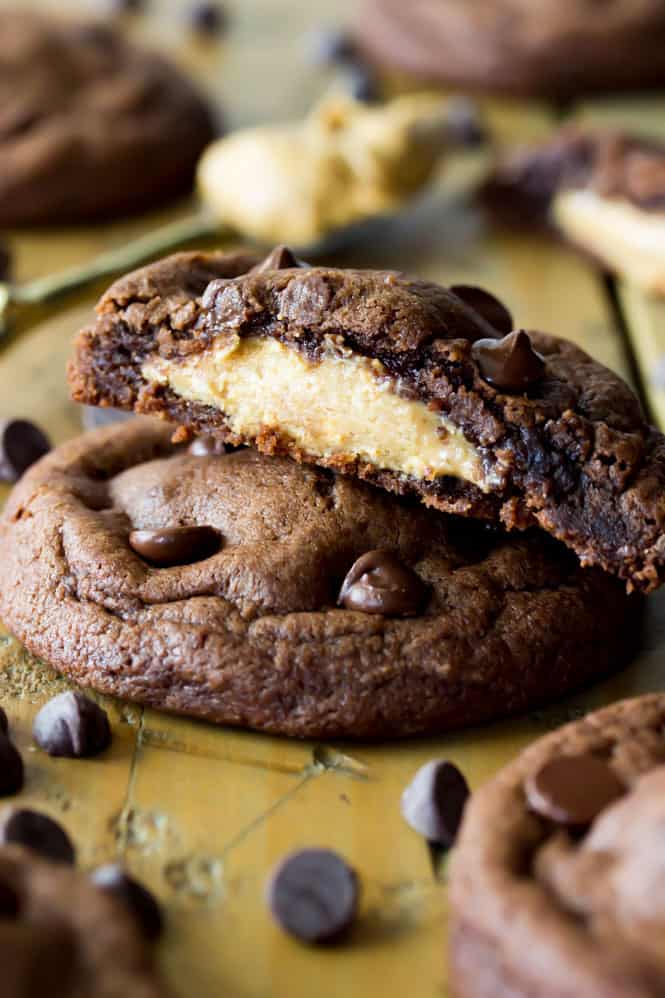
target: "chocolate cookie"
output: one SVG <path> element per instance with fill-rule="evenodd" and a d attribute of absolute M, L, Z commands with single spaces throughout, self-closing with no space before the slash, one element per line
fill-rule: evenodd
<path fill-rule="evenodd" d="M 2 998 L 35 998 L 40 995 L 67 998 L 166 998 L 167 992 L 154 971 L 151 954 L 132 913 L 121 901 L 95 886 L 83 875 L 60 863 L 50 863 L 19 847 L 7 846 L 0 848 L 0 958 L 2 962 Z"/>
<path fill-rule="evenodd" d="M 273 259 L 242 274 L 249 260 L 239 256 L 180 254 L 121 279 L 101 298 L 96 324 L 80 334 L 69 376 L 76 401 L 160 414 L 181 425 L 180 438 L 195 432 L 214 433 L 231 444 L 251 443 L 267 454 L 286 454 L 366 479 L 400 494 L 413 493 L 443 511 L 483 518 L 515 529 L 537 525 L 572 547 L 585 565 L 597 565 L 627 581 L 629 588 L 653 589 L 665 579 L 665 437 L 646 423 L 638 401 L 624 382 L 571 343 L 543 333 L 514 329 L 509 311 L 484 291 L 461 286 L 448 289 L 393 272 L 302 267 L 293 259 Z"/>
<path fill-rule="evenodd" d="M 665 694 L 653 694 L 613 705 L 538 740 L 469 800 L 451 870 L 451 971 L 455 994 L 463 998 L 494 998 L 501 995 L 551 997 L 581 995 L 598 998 L 656 998 L 664 993 L 665 963 L 662 941 L 665 924 L 665 909 L 660 888 L 663 864 L 662 831 L 665 820 Z"/>
<path fill-rule="evenodd" d="M 198 156 L 215 132 L 210 113 L 190 82 L 166 59 L 133 46 L 109 25 L 74 22 L 31 11 L 2 11 L 0 18 L 0 154 L 3 166 L 0 178 L 0 226 L 80 221 L 142 210 L 191 188 Z"/>
<path fill-rule="evenodd" d="M 376 737 L 445 730 L 515 712 L 583 685 L 623 663 L 636 636 L 637 605 L 617 580 L 598 571 L 581 569 L 572 554 L 540 532 L 510 535 L 440 513 L 333 472 L 244 449 L 220 455 L 193 453 L 170 443 L 171 429 L 155 421 L 135 421 L 91 432 L 56 449 L 25 475 L 10 497 L 0 528 L 3 562 L 0 613 L 7 626 L 35 653 L 86 686 L 158 707 L 219 722 L 305 737 Z M 199 532 L 216 535 L 215 546 L 201 548 Z"/>
<path fill-rule="evenodd" d="M 499 159 L 481 190 L 481 198 L 495 214 L 511 223 L 549 228 L 610 270 L 624 275 L 649 292 L 665 292 L 665 144 L 617 131 L 593 131 L 579 127 L 566 127 L 543 143 L 516 150 Z"/>
<path fill-rule="evenodd" d="M 665 81 L 665 56 L 662 43 L 665 36 L 665 10 L 660 0 L 618 0 L 599 4 L 597 0 L 538 0 L 427 0 L 364 0 L 356 32 L 362 48 L 372 60 L 421 79 L 481 92 L 562 98 L 590 92 L 622 91 L 661 87 Z"/>

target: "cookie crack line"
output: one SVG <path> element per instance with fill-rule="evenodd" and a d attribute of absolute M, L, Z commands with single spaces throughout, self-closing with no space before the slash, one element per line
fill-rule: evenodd
<path fill-rule="evenodd" d="M 510 530 L 536 524 L 573 549 L 584 565 L 595 565 L 623 579 L 629 589 L 654 590 L 665 578 L 665 437 L 645 422 L 637 399 L 620 379 L 569 342 L 543 333 L 517 330 L 502 336 L 510 313 L 488 293 L 460 287 L 450 290 L 393 272 L 294 267 L 264 270 L 244 254 L 178 254 L 119 280 L 99 302 L 97 323 L 80 334 L 69 370 L 72 395 L 78 401 L 158 415 L 178 424 L 177 439 L 204 432 L 235 445 L 249 443 L 268 455 L 283 455 L 365 479 L 395 493 L 415 495 L 438 510 L 500 522 Z M 496 330 L 482 312 L 503 325 Z"/>

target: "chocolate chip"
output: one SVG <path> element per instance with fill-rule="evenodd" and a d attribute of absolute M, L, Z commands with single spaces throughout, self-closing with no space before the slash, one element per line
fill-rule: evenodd
<path fill-rule="evenodd" d="M 221 456 L 226 453 L 226 448 L 224 443 L 220 440 L 210 435 L 198 437 L 188 446 L 188 452 L 190 455 L 198 457 Z"/>
<path fill-rule="evenodd" d="M 17 481 L 28 468 L 47 453 L 52 448 L 50 442 L 44 433 L 34 424 L 26 420 L 18 419 L 0 421 L 0 481 L 13 482 Z"/>
<path fill-rule="evenodd" d="M 592 755 L 582 754 L 557 757 L 549 761 L 527 777 L 525 784 L 525 791 L 529 807 L 538 814 L 558 824 L 580 829 L 587 827 L 602 810 L 627 792 L 626 787 L 606 762 Z"/>
<path fill-rule="evenodd" d="M 450 99 L 447 110 L 446 130 L 450 138 L 455 144 L 468 148 L 473 148 L 483 144 L 488 139 L 488 133 L 482 118 L 480 110 L 476 102 L 464 97 L 459 97 Z"/>
<path fill-rule="evenodd" d="M 193 30 L 203 35 L 219 35 L 227 31 L 229 20 L 226 9 L 219 4 L 208 2 L 201 2 L 194 5 L 191 9 L 189 19 Z"/>
<path fill-rule="evenodd" d="M 289 856 L 278 866 L 271 879 L 268 889 L 268 902 L 274 917 L 284 930 L 301 941 L 312 943 L 319 943 L 335 940 L 349 928 L 356 915 L 359 895 L 358 878 L 341 856 L 328 849 L 305 849 Z"/>
<path fill-rule="evenodd" d="M 12 919 L 16 918 L 20 910 L 20 902 L 19 897 L 14 888 L 7 884 L 0 882 L 0 918 L 8 919 Z"/>
<path fill-rule="evenodd" d="M 503 335 L 510 333 L 514 327 L 512 315 L 503 303 L 490 293 L 479 287 L 462 285 L 454 285 L 448 290 L 476 312 Z"/>
<path fill-rule="evenodd" d="M 8 796 L 16 793 L 22 789 L 24 780 L 24 770 L 22 757 L 7 735 L 3 733 L 0 737 L 0 796 Z"/>
<path fill-rule="evenodd" d="M 408 824 L 430 842 L 449 848 L 454 844 L 462 818 L 464 807 L 470 792 L 466 779 L 453 763 L 443 760 L 432 760 L 420 768 L 402 794 L 401 803 L 401 813 Z"/>
<path fill-rule="evenodd" d="M 61 826 L 47 815 L 25 808 L 9 807 L 0 816 L 0 844 L 14 844 L 23 846 L 52 860 L 73 865 L 75 858 L 75 850 L 68 835 Z"/>
<path fill-rule="evenodd" d="M 472 348 L 474 358 L 479 368 L 481 377 L 491 385 L 509 392 L 517 392 L 524 391 L 542 379 L 545 372 L 545 362 L 543 357 L 534 350 L 529 336 L 523 329 L 511 333 L 499 340 L 483 339 L 476 341 Z"/>
<path fill-rule="evenodd" d="M 7 715 L 4 709 L 0 706 L 0 733 L 7 735 L 9 731 L 9 725 Z"/>
<path fill-rule="evenodd" d="M 417 614 L 425 602 L 428 594 L 427 587 L 415 572 L 406 566 L 391 551 L 375 550 L 366 553 L 357 560 L 346 575 L 339 594 L 338 603 L 348 609 L 367 613 L 405 616 Z"/>
<path fill-rule="evenodd" d="M 93 756 L 107 748 L 111 740 L 111 731 L 106 713 L 93 701 L 78 692 L 69 691 L 58 695 L 49 701 L 36 715 L 33 726 L 33 737 L 38 746 L 50 755 L 74 758 Z"/>
<path fill-rule="evenodd" d="M 100 867 L 91 873 L 91 879 L 95 886 L 116 897 L 126 905 L 136 918 L 145 937 L 150 940 L 156 940 L 162 932 L 163 920 L 160 908 L 154 896 L 141 884 L 126 873 L 120 865 L 110 864 Z"/>
<path fill-rule="evenodd" d="M 148 562 L 158 567 L 166 567 L 193 563 L 208 558 L 217 552 L 221 545 L 221 538 L 219 533 L 210 526 L 181 526 L 151 530 L 146 529 L 131 531 L 129 538 L 129 543 L 133 550 Z"/>
<path fill-rule="evenodd" d="M 356 45 L 349 33 L 342 30 L 324 28 L 316 32 L 310 39 L 309 48 L 311 59 L 315 64 L 330 65 L 357 61 L 358 56 Z"/>
<path fill-rule="evenodd" d="M 5 282 L 10 279 L 12 266 L 12 259 L 11 254 L 6 244 L 0 243 L 0 281 Z"/>
<path fill-rule="evenodd" d="M 251 273 L 260 273 L 268 271 L 285 269 L 300 268 L 308 269 L 309 265 L 298 259 L 290 249 L 284 245 L 278 245 L 272 250 L 264 260 L 251 269 Z"/>
<path fill-rule="evenodd" d="M 364 103 L 377 103 L 381 98 L 381 90 L 378 79 L 371 68 L 362 64 L 352 64 L 345 73 L 347 90 L 354 100 Z"/>

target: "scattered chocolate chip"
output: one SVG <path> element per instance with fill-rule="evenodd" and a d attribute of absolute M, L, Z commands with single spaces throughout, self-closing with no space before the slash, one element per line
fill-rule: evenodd
<path fill-rule="evenodd" d="M 5 282 L 10 279 L 12 266 L 12 259 L 11 254 L 6 244 L 0 243 L 0 282 Z"/>
<path fill-rule="evenodd" d="M 0 882 L 0 919 L 15 919 L 19 913 L 20 907 L 20 902 L 19 897 L 14 888 L 7 884 Z"/>
<path fill-rule="evenodd" d="M 22 757 L 7 735 L 3 733 L 0 737 L 0 796 L 8 796 L 16 793 L 22 789 L 24 780 L 24 770 Z"/>
<path fill-rule="evenodd" d="M 325 65 L 341 64 L 356 61 L 358 57 L 357 48 L 351 36 L 343 30 L 324 28 L 314 33 L 309 40 L 309 50 L 312 62 L 316 64 Z"/>
<path fill-rule="evenodd" d="M 503 303 L 490 293 L 479 287 L 462 285 L 454 285 L 448 290 L 476 312 L 503 335 L 509 334 L 514 328 L 513 319 L 511 314 Z"/>
<path fill-rule="evenodd" d="M 207 526 L 181 526 L 151 530 L 146 529 L 132 531 L 129 536 L 129 543 L 133 550 L 147 561 L 158 567 L 166 567 L 193 563 L 208 558 L 217 552 L 222 544 L 220 534 L 214 528 Z"/>
<path fill-rule="evenodd" d="M 401 800 L 401 813 L 408 824 L 430 842 L 449 849 L 454 843 L 461 823 L 464 807 L 470 792 L 466 779 L 453 763 L 443 760 L 432 760 L 421 767 L 403 792 Z"/>
<path fill-rule="evenodd" d="M 162 932 L 163 920 L 160 908 L 154 896 L 141 884 L 126 873 L 120 865 L 110 864 L 100 867 L 91 873 L 91 880 L 94 885 L 116 897 L 126 905 L 136 918 L 146 938 L 150 940 L 156 940 Z"/>
<path fill-rule="evenodd" d="M 284 930 L 299 940 L 310 943 L 321 943 L 331 941 L 343 934 L 351 926 L 357 911 L 359 895 L 358 877 L 341 856 L 328 849 L 306 849 L 288 856 L 275 870 L 268 887 L 268 903 L 275 919 Z"/>
<path fill-rule="evenodd" d="M 7 715 L 4 709 L 0 706 L 0 733 L 8 736 L 9 729 L 9 725 Z"/>
<path fill-rule="evenodd" d="M 69 837 L 62 827 L 47 815 L 25 808 L 9 807 L 0 816 L 0 844 L 14 844 L 26 847 L 52 860 L 73 865 L 75 858 L 75 850 Z"/>
<path fill-rule="evenodd" d="M 363 555 L 354 563 L 344 579 L 337 602 L 347 609 L 368 613 L 405 616 L 417 614 L 425 602 L 428 594 L 427 587 L 415 572 L 406 566 L 391 551 L 375 550 Z"/>
<path fill-rule="evenodd" d="M 449 137 L 455 144 L 468 148 L 478 147 L 487 141 L 488 133 L 479 108 L 476 102 L 464 97 L 450 98 L 447 109 L 446 129 Z"/>
<path fill-rule="evenodd" d="M 198 457 L 217 456 L 223 456 L 226 452 L 226 445 L 220 440 L 210 435 L 206 435 L 197 438 L 188 446 L 188 454 Z"/>
<path fill-rule="evenodd" d="M 227 30 L 229 22 L 228 14 L 225 8 L 219 3 L 201 2 L 196 4 L 191 8 L 189 20 L 194 31 L 204 35 L 221 35 Z"/>
<path fill-rule="evenodd" d="M 82 406 L 81 422 L 85 430 L 91 430 L 132 419 L 134 414 L 111 408 L 103 408 L 92 406 Z"/>
<path fill-rule="evenodd" d="M 493 386 L 511 392 L 524 391 L 542 379 L 545 372 L 545 362 L 543 357 L 533 349 L 530 337 L 524 330 L 512 332 L 499 340 L 485 339 L 477 340 L 472 348 L 474 358 L 480 370 L 481 377 Z"/>
<path fill-rule="evenodd" d="M 44 433 L 34 424 L 26 420 L 18 419 L 0 421 L 0 481 L 11 482 L 16 482 L 28 468 L 47 453 L 52 448 L 50 442 Z"/>
<path fill-rule="evenodd" d="M 33 737 L 38 746 L 50 755 L 74 758 L 93 756 L 107 748 L 111 740 L 111 731 L 107 715 L 95 702 L 78 692 L 69 691 L 58 695 L 49 701 L 36 715 L 33 726 Z"/>
<path fill-rule="evenodd" d="M 364 103 L 375 103 L 381 100 L 381 91 L 378 79 L 371 68 L 362 64 L 351 64 L 345 72 L 346 87 L 349 94 L 357 101 Z"/>
<path fill-rule="evenodd" d="M 529 807 L 538 814 L 558 824 L 580 829 L 586 828 L 604 808 L 626 793 L 626 788 L 607 762 L 592 755 L 583 754 L 557 757 L 544 764 L 540 769 L 528 776 L 525 782 L 525 791 Z"/>

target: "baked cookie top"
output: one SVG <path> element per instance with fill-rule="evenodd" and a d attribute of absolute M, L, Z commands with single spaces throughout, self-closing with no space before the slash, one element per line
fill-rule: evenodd
<path fill-rule="evenodd" d="M 638 90 L 662 85 L 665 75 L 665 59 L 661 46 L 665 24 L 665 13 L 659 0 L 617 0 L 599 5 L 597 0 L 539 0 L 538 4 L 525 0 L 415 0 L 407 5 L 398 0 L 364 0 L 356 31 L 365 52 L 378 62 L 421 78 L 483 92 L 552 97 L 565 97 L 593 91 Z"/>
<path fill-rule="evenodd" d="M 245 449 L 220 455 L 197 439 L 192 452 L 171 442 L 172 428 L 151 420 L 137 420 L 86 434 L 57 448 L 23 477 L 10 498 L 0 527 L 3 561 L 0 613 L 7 626 L 35 653 L 86 686 L 166 709 L 215 721 L 305 737 L 354 737 L 395 736 L 459 727 L 544 702 L 620 666 L 637 639 L 637 607 L 619 581 L 595 570 L 582 570 L 573 555 L 538 531 L 510 536 L 476 522 L 446 516 L 334 472 Z"/>
<path fill-rule="evenodd" d="M 190 188 L 198 156 L 214 133 L 210 114 L 191 83 L 166 59 L 132 45 L 113 28 L 101 23 L 71 21 L 32 11 L 14 9 L 0 13 L 0 153 L 3 165 L 0 181 L 0 225 L 67 222 L 142 209 Z"/>
<path fill-rule="evenodd" d="M 399 493 L 415 493 L 440 510 L 499 521 L 510 528 L 538 525 L 571 547 L 585 565 L 597 565 L 625 579 L 629 588 L 654 589 L 665 575 L 665 437 L 646 423 L 637 399 L 623 381 L 571 343 L 543 333 L 514 330 L 509 311 L 484 291 L 460 287 L 448 289 L 394 272 L 303 267 L 283 248 L 249 270 L 246 255 L 180 254 L 117 281 L 99 302 L 97 323 L 80 334 L 69 374 L 75 400 L 160 414 L 181 425 L 180 436 L 205 430 L 235 443 L 249 442 L 268 454 L 282 453 L 356 475 Z"/>
<path fill-rule="evenodd" d="M 654 998 L 662 993 L 665 969 L 662 939 L 665 928 L 665 910 L 660 889 L 663 867 L 661 841 L 665 809 L 665 694 L 652 694 L 610 706 L 540 739 L 469 799 L 451 870 L 453 975 L 459 996 L 500 994 L 593 995 L 597 998 Z"/>
<path fill-rule="evenodd" d="M 94 886 L 86 876 L 61 863 L 51 863 L 20 847 L 4 846 L 0 851 L 0 956 L 2 960 L 2 998 L 32 998 L 46 994 L 66 998 L 166 998 L 167 990 L 161 983 L 154 968 L 150 947 L 143 938 L 133 915 L 118 899 Z"/>

